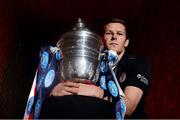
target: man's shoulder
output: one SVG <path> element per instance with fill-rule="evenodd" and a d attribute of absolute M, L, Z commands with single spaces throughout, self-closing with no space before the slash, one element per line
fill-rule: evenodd
<path fill-rule="evenodd" d="M 127 60 L 128 65 L 136 65 L 134 66 L 141 65 L 148 65 L 149 63 L 147 59 L 148 58 L 146 58 L 142 56 L 133 55 L 129 54 L 131 55 L 128 55 Z"/>
<path fill-rule="evenodd" d="M 125 85 L 135 86 L 141 89 L 146 93 L 148 89 L 149 83 L 149 76 L 150 78 L 149 69 L 149 65 L 148 61 L 145 57 L 139 56 L 129 55 L 128 58 L 127 62 L 126 71 L 128 78 L 128 83 Z"/>

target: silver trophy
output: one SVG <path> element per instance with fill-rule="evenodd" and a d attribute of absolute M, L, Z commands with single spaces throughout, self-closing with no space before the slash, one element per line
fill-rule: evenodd
<path fill-rule="evenodd" d="M 73 30 L 66 33 L 61 36 L 57 44 L 57 47 L 61 50 L 63 57 L 63 58 L 60 62 L 58 68 L 58 72 L 59 70 L 58 76 L 60 80 L 73 80 L 77 82 L 88 83 L 94 83 L 97 81 L 98 75 L 98 68 L 99 62 L 100 52 L 102 48 L 102 42 L 100 36 L 99 36 L 95 33 L 88 30 L 85 25 L 79 17 L 78 21 Z"/>

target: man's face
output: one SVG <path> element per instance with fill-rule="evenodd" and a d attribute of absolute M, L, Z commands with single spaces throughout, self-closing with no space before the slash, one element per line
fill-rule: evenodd
<path fill-rule="evenodd" d="M 106 25 L 105 28 L 105 32 L 103 38 L 104 41 L 106 45 L 109 50 L 113 50 L 117 52 L 119 54 L 125 50 L 125 47 L 127 47 L 129 42 L 129 41 L 126 36 L 126 33 L 125 26 L 120 23 L 110 23 Z"/>

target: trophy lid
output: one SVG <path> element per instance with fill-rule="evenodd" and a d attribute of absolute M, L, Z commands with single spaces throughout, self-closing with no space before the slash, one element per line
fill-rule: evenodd
<path fill-rule="evenodd" d="M 86 26 L 84 22 L 81 18 L 78 18 L 77 22 L 72 30 L 69 31 L 65 33 L 58 38 L 59 40 L 56 45 L 58 46 L 56 47 L 60 47 L 63 40 L 64 41 L 66 39 L 71 39 L 72 41 L 74 40 L 78 40 L 85 37 L 87 38 L 91 38 L 96 39 L 97 43 L 102 44 L 101 41 L 101 37 L 97 34 L 96 33 L 89 30 Z"/>

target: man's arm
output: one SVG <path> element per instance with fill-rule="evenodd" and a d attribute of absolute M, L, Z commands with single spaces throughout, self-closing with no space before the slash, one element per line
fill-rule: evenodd
<path fill-rule="evenodd" d="M 124 99 L 126 106 L 126 116 L 131 116 L 132 114 L 135 110 L 143 94 L 143 92 L 140 88 L 133 86 L 127 86 L 124 91 L 125 95 L 126 96 L 122 98 Z"/>

